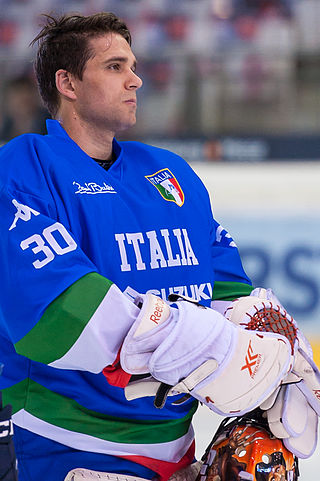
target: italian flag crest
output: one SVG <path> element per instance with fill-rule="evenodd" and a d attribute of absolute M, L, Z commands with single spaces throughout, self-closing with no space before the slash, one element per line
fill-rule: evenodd
<path fill-rule="evenodd" d="M 175 202 L 178 206 L 182 206 L 184 202 L 184 194 L 176 178 L 169 169 L 165 168 L 160 170 L 153 174 L 144 177 L 158 190 L 158 191 L 163 198 L 168 201 Z"/>

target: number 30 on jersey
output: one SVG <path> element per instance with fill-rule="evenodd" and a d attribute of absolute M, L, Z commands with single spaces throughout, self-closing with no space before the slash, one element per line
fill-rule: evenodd
<path fill-rule="evenodd" d="M 56 254 L 59 255 L 63 255 L 76 249 L 77 245 L 74 240 L 63 225 L 57 222 L 47 227 L 42 231 L 42 235 L 38 234 L 35 234 L 23 240 L 20 244 L 21 249 L 24 250 L 31 248 L 34 254 L 42 253 L 41 254 L 42 259 L 37 259 L 32 263 L 35 268 L 38 269 L 42 268 L 54 259 Z M 64 241 L 62 246 L 61 243 L 62 239 Z"/>

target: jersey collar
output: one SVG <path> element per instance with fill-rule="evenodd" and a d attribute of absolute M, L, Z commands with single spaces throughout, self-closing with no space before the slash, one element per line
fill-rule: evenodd
<path fill-rule="evenodd" d="M 67 139 L 72 140 L 63 127 L 60 122 L 54 119 L 47 119 L 46 122 L 46 126 L 48 134 L 49 135 L 57 136 L 66 138 Z M 113 151 L 114 153 L 117 161 L 121 155 L 122 149 L 120 145 L 116 139 L 114 137 L 113 142 Z M 80 148 L 79 145 L 78 148 Z"/>

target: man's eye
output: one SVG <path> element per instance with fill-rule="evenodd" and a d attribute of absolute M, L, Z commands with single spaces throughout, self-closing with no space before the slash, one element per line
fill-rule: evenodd
<path fill-rule="evenodd" d="M 109 69 L 114 70 L 118 70 L 120 69 L 120 65 L 118 64 L 111 64 L 110 66 L 109 64 Z"/>

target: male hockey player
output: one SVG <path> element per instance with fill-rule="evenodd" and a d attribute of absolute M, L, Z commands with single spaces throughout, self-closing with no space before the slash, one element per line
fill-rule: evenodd
<path fill-rule="evenodd" d="M 112 14 L 102 13 L 87 17 L 72 15 L 59 18 L 47 17 L 47 23 L 35 40 L 40 43 L 35 66 L 41 95 L 53 118 L 47 122 L 48 135 L 22 135 L 1 148 L 0 191 L 1 253 L 0 257 L 1 357 L 5 364 L 1 385 L 5 402 L 13 405 L 14 435 L 20 481 L 56 481 L 86 479 L 166 479 L 191 464 L 194 458 L 194 436 L 191 421 L 199 400 L 223 415 L 246 412 L 269 400 L 289 374 L 309 387 L 303 372 L 293 373 L 299 359 L 297 343 L 292 346 L 283 334 L 258 332 L 238 326 L 236 315 L 227 319 L 217 310 L 225 301 L 251 294 L 252 286 L 242 267 L 236 246 L 228 234 L 212 217 L 208 194 L 202 183 L 185 161 L 173 153 L 136 142 L 117 142 L 115 134 L 134 125 L 136 119 L 137 91 L 143 83 L 136 73 L 136 60 L 131 48 L 131 36 L 125 24 Z"/>

